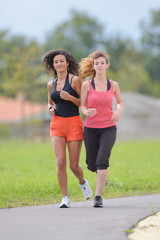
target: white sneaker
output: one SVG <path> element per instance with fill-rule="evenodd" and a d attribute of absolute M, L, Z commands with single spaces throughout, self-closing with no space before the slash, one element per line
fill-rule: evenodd
<path fill-rule="evenodd" d="M 79 184 L 80 187 L 83 193 L 84 197 L 86 200 L 90 198 L 91 198 L 92 194 L 92 190 L 89 186 L 88 182 L 85 178 L 85 180 L 84 184 Z"/>
<path fill-rule="evenodd" d="M 62 208 L 66 208 L 70 207 L 70 201 L 68 196 L 66 196 L 62 198 L 62 201 L 59 207 Z"/>

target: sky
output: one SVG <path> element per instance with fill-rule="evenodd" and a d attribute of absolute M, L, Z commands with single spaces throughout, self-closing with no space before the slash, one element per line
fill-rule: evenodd
<path fill-rule="evenodd" d="M 70 10 L 73 9 L 80 11 L 84 11 L 91 17 L 96 18 L 98 22 L 102 24 L 104 27 L 105 34 L 110 35 L 115 35 L 120 34 L 121 37 L 129 37 L 135 40 L 135 41 L 139 39 L 140 35 L 140 30 L 139 25 L 142 20 L 148 21 L 151 9 L 157 10 L 160 9 L 160 0 L 55 0 L 0 0 L 0 31 L 7 29 L 9 30 L 11 35 L 22 35 L 29 38 L 33 38 L 40 42 L 43 42 L 48 34 L 57 26 L 71 18 L 70 17 Z"/>

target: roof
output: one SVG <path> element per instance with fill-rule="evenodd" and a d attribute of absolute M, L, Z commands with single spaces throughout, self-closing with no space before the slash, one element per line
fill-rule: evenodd
<path fill-rule="evenodd" d="M 15 99 L 6 97 L 0 96 L 0 123 L 4 123 L 19 122 L 23 119 L 35 116 L 35 115 L 40 114 L 46 112 L 47 108 L 47 106 L 43 104 L 37 103 L 33 103 L 28 101 L 24 101 L 23 98 L 19 97 Z"/>

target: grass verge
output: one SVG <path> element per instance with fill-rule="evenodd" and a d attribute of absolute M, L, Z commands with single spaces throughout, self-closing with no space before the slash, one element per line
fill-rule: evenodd
<path fill-rule="evenodd" d="M 59 203 L 61 200 L 61 195 L 57 181 L 56 170 L 56 163 L 51 143 L 50 141 L 40 142 L 7 141 L 6 141 L 1 141 L 0 146 L 0 208 L 4 208 L 45 204 Z M 159 176 L 160 170 L 159 158 L 160 154 L 160 140 L 147 140 L 143 141 L 117 142 L 115 145 L 110 158 L 110 166 L 108 170 L 108 180 L 103 194 L 103 198 L 110 198 L 134 195 L 160 193 L 160 180 Z M 71 201 L 79 201 L 84 200 L 82 193 L 78 185 L 78 181 L 67 166 L 68 180 L 68 191 Z M 85 162 L 85 151 L 84 146 L 82 147 L 80 164 L 84 171 L 84 176 L 87 178 L 94 193 L 96 185 L 96 173 L 93 173 L 87 170 Z"/>

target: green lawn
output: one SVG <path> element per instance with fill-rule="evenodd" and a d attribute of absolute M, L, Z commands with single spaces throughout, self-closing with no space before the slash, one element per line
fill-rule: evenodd
<path fill-rule="evenodd" d="M 6 141 L 0 141 L 0 208 L 4 208 L 31 205 L 60 203 L 62 197 L 58 185 L 56 173 L 56 163 L 51 143 L 50 141 L 40 142 Z M 108 172 L 108 181 L 103 194 L 103 198 L 108 198 L 133 195 L 144 194 L 160 193 L 160 140 L 147 140 L 143 141 L 117 142 L 114 147 L 110 160 L 110 166 Z M 68 168 L 68 190 L 71 201 L 79 201 L 84 200 L 83 195 L 78 185 L 78 181 Z M 95 192 L 96 174 L 87 170 L 85 162 L 85 150 L 83 146 L 82 150 L 80 163 L 84 171 L 85 178 L 87 178 L 94 193 Z"/>

